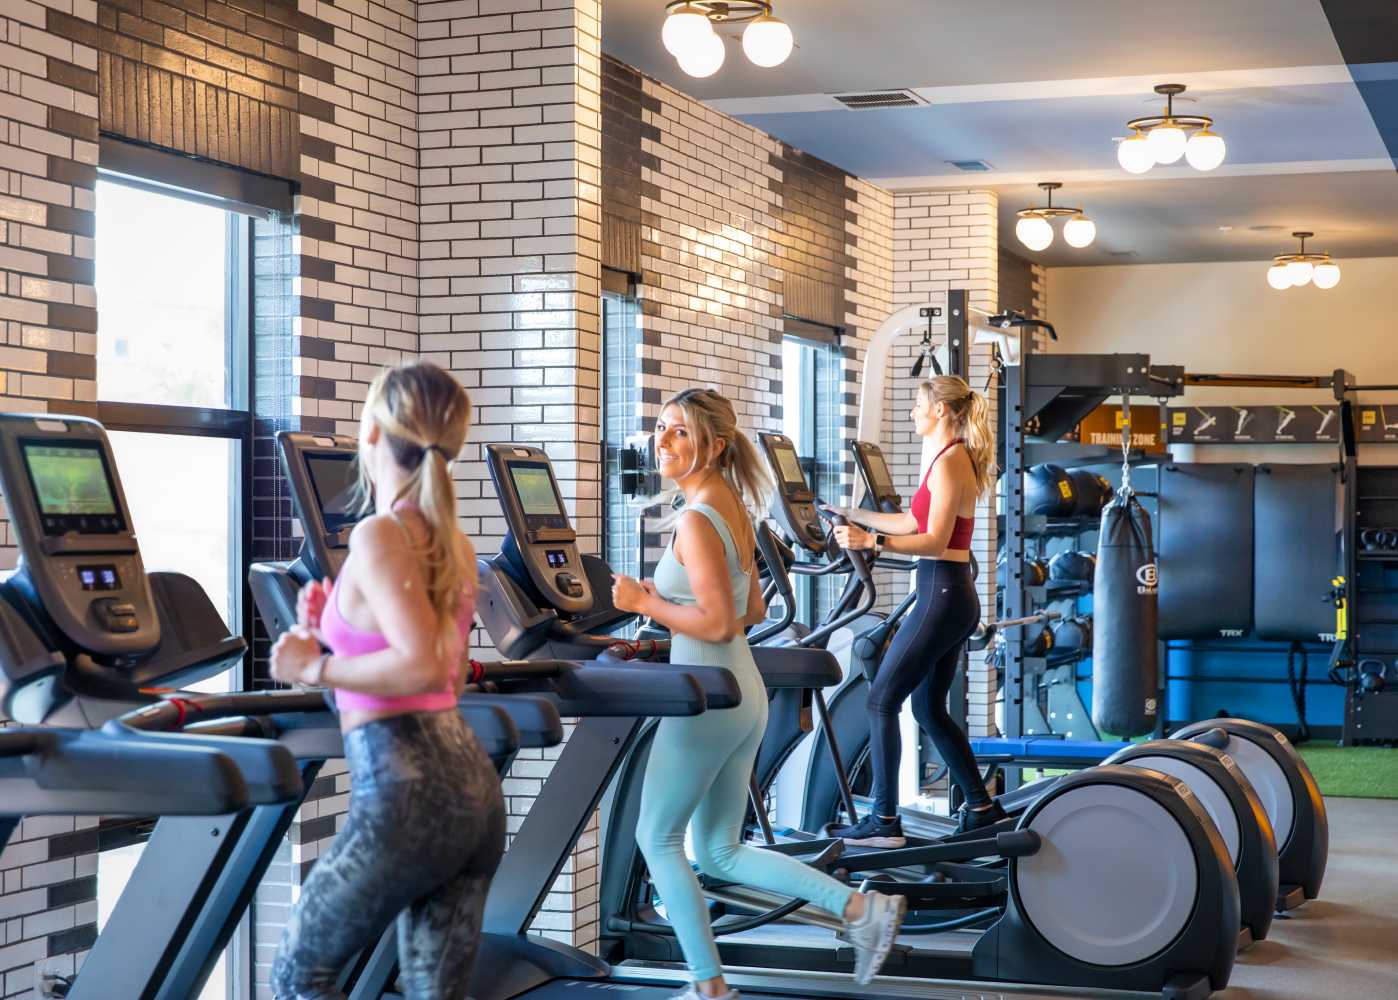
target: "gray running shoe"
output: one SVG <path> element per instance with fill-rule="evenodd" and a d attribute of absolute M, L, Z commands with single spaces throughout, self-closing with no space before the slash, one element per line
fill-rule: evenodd
<path fill-rule="evenodd" d="M 870 892 L 863 894 L 866 901 L 866 913 L 860 921 L 844 923 L 844 936 L 853 946 L 856 952 L 854 979 L 858 985 L 868 985 L 881 969 L 897 936 L 906 910 L 907 901 L 905 896 Z"/>
<path fill-rule="evenodd" d="M 673 995 L 669 1000 L 716 1000 L 713 998 L 706 997 L 698 991 L 697 986 L 691 984 L 688 989 L 681 993 Z M 740 993 L 736 990 L 730 990 L 728 993 L 716 999 L 717 1000 L 740 1000 Z"/>

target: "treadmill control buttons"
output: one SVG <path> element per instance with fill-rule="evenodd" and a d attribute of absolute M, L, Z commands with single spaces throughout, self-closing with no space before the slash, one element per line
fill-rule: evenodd
<path fill-rule="evenodd" d="M 140 626 L 134 605 L 128 602 L 111 599 L 104 599 L 92 603 L 93 610 L 102 626 L 107 631 L 115 633 L 126 633 L 138 631 Z"/>
<path fill-rule="evenodd" d="M 572 574 L 567 572 L 561 572 L 556 575 L 555 582 L 560 592 L 571 598 L 581 598 L 586 594 L 582 582 Z"/>

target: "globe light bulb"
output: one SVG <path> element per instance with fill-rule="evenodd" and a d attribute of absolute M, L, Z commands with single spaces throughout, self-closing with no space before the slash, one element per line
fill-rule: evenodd
<path fill-rule="evenodd" d="M 1185 132 L 1172 124 L 1165 124 L 1151 129 L 1147 136 L 1148 147 L 1157 164 L 1171 164 L 1179 160 L 1184 155 L 1187 143 Z"/>
<path fill-rule="evenodd" d="M 715 35 L 708 18 L 698 7 L 687 3 L 669 14 L 662 27 L 662 43 L 667 50 L 678 59 L 684 54 L 690 52 L 708 36 Z"/>
<path fill-rule="evenodd" d="M 1268 284 L 1274 289 L 1283 290 L 1291 287 L 1291 280 L 1287 271 L 1287 265 L 1279 263 L 1269 268 L 1266 275 Z"/>
<path fill-rule="evenodd" d="M 1341 276 L 1341 269 L 1335 263 L 1323 263 L 1315 266 L 1312 276 L 1312 280 L 1316 287 L 1323 289 L 1330 289 L 1339 283 Z"/>
<path fill-rule="evenodd" d="M 1016 228 L 1016 235 L 1020 242 L 1029 249 L 1035 251 L 1040 251 L 1051 245 L 1054 236 L 1052 227 L 1047 220 L 1037 216 L 1027 216 L 1019 219 Z"/>
<path fill-rule="evenodd" d="M 790 26 L 772 15 L 763 15 L 749 22 L 742 36 L 742 44 L 745 56 L 758 67 L 769 68 L 782 64 L 789 56 L 793 48 L 794 41 Z"/>
<path fill-rule="evenodd" d="M 1120 166 L 1130 174 L 1142 174 L 1150 170 L 1155 165 L 1155 156 L 1150 152 L 1147 138 L 1138 131 L 1120 141 L 1117 150 L 1117 157 Z"/>
<path fill-rule="evenodd" d="M 1205 128 L 1188 139 L 1185 148 L 1185 157 L 1192 168 L 1202 171 L 1210 171 L 1219 166 L 1225 158 L 1226 148 L 1223 138 Z"/>
<path fill-rule="evenodd" d="M 1306 261 L 1291 261 L 1286 265 L 1288 278 L 1293 286 L 1302 286 L 1308 284 L 1311 280 L 1314 268 L 1313 263 Z"/>
<path fill-rule="evenodd" d="M 1065 241 L 1071 246 L 1077 248 L 1083 248 L 1088 246 L 1094 241 L 1096 233 L 1095 223 L 1081 215 L 1073 216 L 1064 226 L 1063 233 Z"/>
<path fill-rule="evenodd" d="M 678 66 L 691 77 L 702 78 L 713 75 L 723 64 L 726 52 L 722 39 L 711 31 L 709 35 L 691 48 L 681 53 L 677 58 Z"/>

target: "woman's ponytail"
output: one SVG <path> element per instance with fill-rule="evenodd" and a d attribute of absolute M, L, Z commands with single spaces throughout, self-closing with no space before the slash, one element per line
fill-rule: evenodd
<path fill-rule="evenodd" d="M 978 495 L 983 495 L 992 487 L 996 474 L 997 442 L 995 433 L 991 425 L 988 399 L 984 395 L 973 390 L 968 390 L 970 396 L 966 414 L 963 435 L 974 467 Z"/>
<path fill-rule="evenodd" d="M 377 422 L 398 465 L 409 473 L 392 504 L 407 501 L 417 507 L 428 528 L 428 538 L 418 549 L 426 570 L 428 599 L 435 613 L 443 641 L 449 645 L 456 640 L 458 613 L 463 592 L 474 593 L 478 584 L 474 548 L 459 527 L 451 464 L 464 445 L 471 417 L 471 401 L 463 387 L 441 368 L 426 362 L 414 362 L 383 371 L 371 385 L 365 401 L 364 418 Z M 360 481 L 364 510 L 372 507 L 372 490 L 365 471 L 361 466 Z"/>

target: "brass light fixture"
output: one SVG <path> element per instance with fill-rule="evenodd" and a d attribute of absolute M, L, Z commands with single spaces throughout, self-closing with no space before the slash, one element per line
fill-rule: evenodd
<path fill-rule="evenodd" d="M 1314 283 L 1316 287 L 1323 289 L 1333 288 L 1339 282 L 1341 275 L 1340 267 L 1334 263 L 1328 252 L 1306 252 L 1305 240 L 1314 236 L 1312 232 L 1298 231 L 1291 234 L 1300 240 L 1300 250 L 1296 253 L 1275 255 L 1273 265 L 1267 270 L 1267 281 L 1272 288 L 1279 290 Z"/>
<path fill-rule="evenodd" d="M 666 4 L 667 15 L 662 31 L 662 42 L 687 74 L 702 78 L 714 74 L 723 64 L 725 53 L 723 41 L 713 29 L 715 25 L 746 24 L 742 38 L 743 50 L 749 61 L 763 68 L 776 67 L 787 59 L 795 43 L 789 26 L 772 14 L 772 3 L 767 0 L 672 0 Z"/>
<path fill-rule="evenodd" d="M 1069 220 L 1063 227 L 1064 240 L 1075 248 L 1083 248 L 1091 244 L 1095 238 L 1096 230 L 1095 224 L 1084 216 L 1082 208 L 1052 205 L 1053 192 L 1063 186 L 1060 182 L 1041 182 L 1037 186 L 1046 192 L 1046 206 L 1022 209 L 1018 212 L 1019 220 L 1016 226 L 1016 236 L 1023 245 L 1034 251 L 1044 250 L 1053 242 L 1054 232 L 1049 220 L 1067 216 Z"/>
<path fill-rule="evenodd" d="M 1223 138 L 1212 131 L 1213 119 L 1207 116 L 1177 114 L 1173 107 L 1173 100 L 1187 89 L 1184 84 L 1161 84 L 1153 88 L 1156 93 L 1165 97 L 1167 102 L 1163 114 L 1136 118 L 1126 124 L 1132 135 L 1119 141 L 1117 152 L 1119 165 L 1131 174 L 1143 174 L 1157 164 L 1173 164 L 1183 156 L 1191 166 L 1200 171 L 1213 170 L 1222 163 L 1227 151 Z"/>

